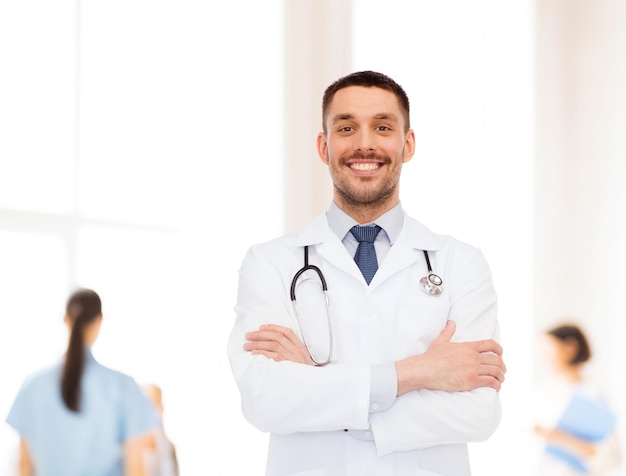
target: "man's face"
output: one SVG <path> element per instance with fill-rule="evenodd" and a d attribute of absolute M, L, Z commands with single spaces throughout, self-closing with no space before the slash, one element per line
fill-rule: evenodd
<path fill-rule="evenodd" d="M 399 182 L 402 164 L 411 159 L 414 151 L 414 134 L 411 130 L 405 132 L 405 122 L 402 110 L 396 97 L 392 92 L 374 87 L 350 86 L 336 92 L 329 106 L 325 120 L 326 132 L 318 135 L 318 152 L 323 162 L 328 165 L 335 191 L 335 200 L 341 209 L 367 206 L 388 209 L 396 205 L 399 200 Z"/>

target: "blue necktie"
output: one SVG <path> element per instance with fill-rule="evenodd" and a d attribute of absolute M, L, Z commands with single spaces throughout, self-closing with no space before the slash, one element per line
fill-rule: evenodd
<path fill-rule="evenodd" d="M 350 231 L 359 243 L 354 259 L 362 273 L 368 286 L 377 270 L 378 266 L 374 245 L 374 242 L 382 227 L 376 226 L 353 226 Z"/>

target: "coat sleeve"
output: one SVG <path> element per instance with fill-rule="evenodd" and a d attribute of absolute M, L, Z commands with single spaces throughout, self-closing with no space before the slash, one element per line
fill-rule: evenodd
<path fill-rule="evenodd" d="M 257 330 L 260 325 L 271 323 L 294 328 L 290 310 L 289 290 L 290 284 L 277 266 L 267 256 L 281 256 L 283 260 L 293 259 L 295 271 L 301 266 L 292 252 L 283 248 L 279 250 L 268 250 L 266 246 L 283 246 L 281 241 L 255 246 L 248 251 L 240 269 L 235 323 L 230 335 L 228 345 L 228 355 L 232 371 L 240 392 L 243 414 L 250 423 L 262 431 L 283 434 L 296 432 L 329 431 L 347 428 L 366 429 L 369 425 L 368 405 L 370 389 L 370 367 L 366 365 L 331 365 L 324 367 L 316 367 L 290 362 L 276 362 L 263 356 L 250 354 L 243 349 L 246 332 Z"/>
<path fill-rule="evenodd" d="M 397 398 L 393 406 L 386 411 L 371 414 L 371 425 L 379 455 L 437 445 L 473 442 L 486 440 L 495 430 L 500 422 L 501 410 L 499 394 L 492 388 L 479 388 L 471 391 L 451 392 L 424 390 L 410 392 Z M 452 341 L 463 342 L 490 339 L 499 340 L 499 329 L 497 321 L 497 300 L 489 268 L 480 250 L 462 245 L 453 249 L 446 257 L 446 284 L 449 290 L 450 307 L 448 319 L 456 321 L 457 329 Z"/>

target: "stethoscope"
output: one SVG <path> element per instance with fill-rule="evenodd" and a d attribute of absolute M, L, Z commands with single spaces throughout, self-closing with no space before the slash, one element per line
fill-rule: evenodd
<path fill-rule="evenodd" d="M 333 351 L 333 337 L 331 319 L 330 304 L 327 285 L 325 278 L 321 270 L 316 266 L 309 264 L 308 251 L 308 246 L 304 246 L 304 266 L 296 272 L 291 282 L 290 295 L 300 332 L 305 346 L 313 363 L 319 367 L 327 365 L 332 361 Z M 301 275 L 307 271 L 312 271 L 316 273 L 319 278 L 323 295 L 324 293 L 329 339 L 329 350 L 326 360 L 318 360 L 314 357 L 306 338 L 299 311 L 296 300 L 296 291 L 297 282 Z M 427 250 L 422 250 L 426 260 L 428 275 L 420 279 L 420 284 L 425 293 L 438 297 L 442 292 L 443 281 L 439 275 L 433 273 Z"/>
<path fill-rule="evenodd" d="M 427 265 L 428 275 L 420 279 L 420 284 L 422 288 L 427 294 L 436 296 L 441 294 L 443 290 L 442 288 L 443 282 L 441 277 L 433 273 L 429 258 L 428 252 L 424 249 L 423 251 Z"/>

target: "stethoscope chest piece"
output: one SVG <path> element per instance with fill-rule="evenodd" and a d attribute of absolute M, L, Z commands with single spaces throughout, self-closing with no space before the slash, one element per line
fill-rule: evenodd
<path fill-rule="evenodd" d="M 432 295 L 440 295 L 442 292 L 442 279 L 437 275 L 433 273 L 429 273 L 428 275 L 420 279 L 420 283 L 423 289 L 427 294 Z"/>
<path fill-rule="evenodd" d="M 425 249 L 423 252 L 427 265 L 428 271 L 428 275 L 420 279 L 420 284 L 422 288 L 427 294 L 431 295 L 436 296 L 441 294 L 443 290 L 442 286 L 443 282 L 441 277 L 433 273 L 428 253 Z"/>

